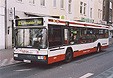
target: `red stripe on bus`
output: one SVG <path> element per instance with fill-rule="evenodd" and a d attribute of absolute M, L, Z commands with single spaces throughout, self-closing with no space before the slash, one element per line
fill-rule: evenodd
<path fill-rule="evenodd" d="M 67 22 L 65 21 L 57 20 L 49 19 L 49 22 L 61 23 L 65 24 Z"/>
<path fill-rule="evenodd" d="M 49 22 L 53 22 L 53 19 L 48 19 Z"/>
<path fill-rule="evenodd" d="M 102 46 L 101 49 L 104 49 L 108 48 L 108 44 L 107 46 Z"/>
<path fill-rule="evenodd" d="M 110 27 L 105 27 L 108 28 Z"/>
<path fill-rule="evenodd" d="M 69 22 L 69 24 L 81 25 L 85 25 L 86 24 L 82 24 L 73 22 Z"/>
<path fill-rule="evenodd" d="M 86 24 L 86 26 L 98 27 L 102 27 L 103 26 L 92 25 Z"/>
<path fill-rule="evenodd" d="M 87 54 L 94 52 L 96 52 L 97 49 L 95 48 L 90 48 L 92 49 L 88 49 L 79 51 L 73 53 L 73 57 L 75 57 Z"/>
<path fill-rule="evenodd" d="M 66 24 L 66 22 L 64 21 L 59 21 L 59 23 L 62 23 Z"/>
<path fill-rule="evenodd" d="M 73 53 L 73 57 L 75 57 L 87 54 L 94 52 L 98 51 L 97 50 L 97 48 L 90 48 L 92 49 L 80 50 L 82 51 L 77 51 Z M 101 46 L 101 48 L 102 50 L 107 48 L 108 46 L 109 45 L 105 46 Z"/>
<path fill-rule="evenodd" d="M 99 27 L 103 27 L 101 26 L 88 24 L 85 24 L 73 22 L 69 22 L 69 24 L 80 25 L 86 26 Z M 60 23 L 66 24 L 66 21 L 56 20 L 52 19 L 48 19 L 50 23 L 51 22 Z M 108 28 L 110 27 L 105 27 Z"/>
<path fill-rule="evenodd" d="M 68 22 L 71 24 L 78 25 L 88 26 L 97 27 L 103 27 L 101 26 L 92 25 L 88 24 L 84 24 L 72 22 Z"/>
<path fill-rule="evenodd" d="M 87 54 L 92 53 L 97 51 L 97 50 L 96 46 L 95 48 L 86 49 L 86 50 L 77 51 L 73 52 L 73 57 L 75 57 Z M 56 62 L 63 61 L 65 58 L 65 54 L 61 54 L 61 55 L 54 56 L 52 57 L 48 57 L 48 64 L 55 63 Z M 108 45 L 106 46 L 101 46 L 101 49 L 105 49 L 109 46 Z"/>
<path fill-rule="evenodd" d="M 65 59 L 65 54 L 61 54 L 61 55 L 54 56 L 52 57 L 48 57 L 48 64 L 51 64 L 52 63 L 61 61 Z"/>

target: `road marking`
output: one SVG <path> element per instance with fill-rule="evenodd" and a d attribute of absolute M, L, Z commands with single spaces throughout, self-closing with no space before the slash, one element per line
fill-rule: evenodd
<path fill-rule="evenodd" d="M 113 67 L 112 67 L 107 70 L 96 76 L 95 78 L 105 77 L 106 78 L 113 78 Z"/>
<path fill-rule="evenodd" d="M 113 78 L 113 74 L 110 76 L 106 78 Z"/>
<path fill-rule="evenodd" d="M 18 72 L 27 71 L 32 70 L 30 69 L 23 69 L 19 70 L 14 70 Z"/>
<path fill-rule="evenodd" d="M 5 64 L 8 60 L 9 59 L 4 59 L 0 66 L 6 65 Z"/>
<path fill-rule="evenodd" d="M 87 78 L 95 74 L 92 73 L 88 73 L 84 75 L 78 78 Z"/>
<path fill-rule="evenodd" d="M 10 65 L 5 66 L 1 67 L 0 68 L 1 69 L 12 67 L 22 65 L 26 64 L 22 62 L 17 62 L 17 63 Z"/>

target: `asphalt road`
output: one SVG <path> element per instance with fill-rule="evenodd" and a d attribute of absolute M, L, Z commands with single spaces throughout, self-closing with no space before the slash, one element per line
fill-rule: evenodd
<path fill-rule="evenodd" d="M 106 72 L 109 72 L 110 68 L 112 71 L 113 67 L 113 45 L 112 45 L 107 49 L 105 50 L 100 53 L 94 53 L 90 54 L 75 58 L 72 62 L 68 63 L 61 62 L 52 64 L 50 65 L 35 64 L 31 64 L 21 63 L 11 65 L 2 67 L 0 69 L 0 78 L 109 78 L 109 77 L 113 78 L 112 75 L 113 71 L 110 72 L 112 73 L 107 73 L 106 75 Z"/>

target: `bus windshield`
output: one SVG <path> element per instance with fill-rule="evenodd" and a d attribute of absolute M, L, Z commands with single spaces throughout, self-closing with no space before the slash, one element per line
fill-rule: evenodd
<path fill-rule="evenodd" d="M 27 28 L 19 29 L 21 28 L 17 29 L 16 30 L 16 41 L 15 41 L 17 49 L 18 48 L 30 48 L 43 49 L 47 47 L 47 41 L 46 43 L 47 39 L 46 41 L 47 38 L 46 33 L 47 35 L 46 30 L 45 28 Z"/>

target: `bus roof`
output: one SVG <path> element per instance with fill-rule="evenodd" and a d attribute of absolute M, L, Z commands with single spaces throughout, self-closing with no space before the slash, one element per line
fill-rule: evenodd
<path fill-rule="evenodd" d="M 87 23 L 88 22 L 70 21 L 70 20 L 63 20 L 64 19 L 52 18 L 52 17 L 29 17 L 29 18 L 21 18 L 21 19 L 17 19 L 15 21 L 16 22 L 16 26 L 19 26 L 19 23 L 20 25 L 25 26 L 27 25 L 31 26 L 32 25 L 35 26 L 35 25 L 45 25 L 43 24 L 46 19 L 48 22 L 46 22 L 47 24 L 55 24 L 55 25 L 66 25 L 66 26 L 74 26 L 74 27 L 86 27 L 87 28 L 109 29 L 109 26 L 106 25 L 102 25 L 103 24 Z M 35 22 L 33 22 L 34 18 L 36 22 L 36 19 L 37 19 L 38 23 L 36 24 Z M 23 20 L 25 20 L 25 22 L 23 23 Z M 28 20 L 32 20 L 30 22 Z M 26 22 L 27 20 L 28 22 Z M 22 22 L 21 22 L 22 21 Z M 31 24 L 30 24 L 31 23 Z M 33 25 L 34 24 L 34 25 Z"/>
<path fill-rule="evenodd" d="M 48 19 L 49 23 L 49 24 L 53 24 L 66 25 L 68 22 L 69 27 L 70 26 L 82 27 L 93 28 L 105 29 L 109 29 L 109 26 L 100 24 L 90 23 L 84 22 L 74 21 L 64 20 L 52 18 L 50 18 Z"/>

